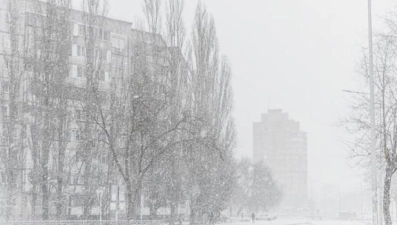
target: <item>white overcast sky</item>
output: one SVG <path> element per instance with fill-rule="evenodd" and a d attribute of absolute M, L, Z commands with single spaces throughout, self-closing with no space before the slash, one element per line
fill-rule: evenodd
<path fill-rule="evenodd" d="M 228 56 L 232 64 L 234 77 L 234 94 L 235 98 L 234 115 L 236 120 L 238 136 L 237 156 L 252 157 L 252 123 L 260 120 L 261 113 L 265 112 L 270 108 L 280 108 L 289 113 L 291 118 L 300 121 L 302 130 L 308 132 L 309 160 L 309 181 L 315 184 L 333 184 L 343 190 L 353 190 L 357 184 L 357 169 L 354 173 L 346 159 L 348 148 L 343 144 L 344 130 L 337 126 L 338 121 L 349 112 L 347 101 L 350 94 L 343 93 L 342 89 L 355 89 L 354 80 L 357 76 L 356 69 L 363 50 L 367 45 L 367 0 L 203 0 L 208 9 L 215 17 L 220 45 L 222 53 Z M 133 22 L 137 16 L 142 16 L 142 0 L 108 0 L 110 17 L 127 20 Z M 375 30 L 379 30 L 384 16 L 394 7 L 393 0 L 373 0 Z M 185 0 L 185 15 L 187 28 L 191 26 L 197 0 Z"/>

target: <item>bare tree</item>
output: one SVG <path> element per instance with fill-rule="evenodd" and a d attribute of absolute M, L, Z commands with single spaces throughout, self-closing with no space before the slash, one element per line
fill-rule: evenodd
<path fill-rule="evenodd" d="M 99 171 L 100 165 L 95 165 L 94 160 L 104 154 L 102 151 L 99 155 L 95 153 L 100 152 L 100 147 L 97 134 L 99 130 L 91 118 L 96 116 L 93 113 L 95 109 L 94 99 L 95 99 L 94 93 L 101 93 L 102 96 L 104 92 L 100 87 L 100 76 L 104 76 L 105 50 L 101 48 L 102 38 L 106 29 L 106 20 L 105 18 L 108 8 L 106 0 L 83 0 L 82 5 L 84 22 L 83 29 L 85 46 L 84 53 L 86 61 L 85 60 L 84 74 L 87 82 L 86 83 L 84 93 L 84 99 L 80 103 L 79 107 L 84 115 L 84 122 L 80 125 L 82 140 L 78 151 L 81 156 L 83 169 L 82 170 L 84 182 L 84 195 L 83 214 L 86 219 L 91 215 L 92 208 L 97 197 L 95 192 L 99 187 L 101 182 L 94 179 Z"/>
<path fill-rule="evenodd" d="M 397 48 L 395 35 L 385 34 L 380 34 L 375 46 L 374 59 L 375 60 L 374 67 L 375 77 L 374 81 L 375 89 L 375 108 L 377 116 L 376 127 L 377 146 L 380 151 L 378 158 L 384 175 L 383 186 L 383 212 L 386 225 L 391 225 L 390 204 L 390 190 L 392 182 L 392 178 L 397 169 L 397 116 L 396 79 L 396 66 L 395 62 L 397 55 Z M 356 131 L 360 134 L 354 142 L 353 156 L 365 157 L 369 155 L 369 140 L 368 135 L 370 126 L 368 113 L 369 103 L 368 95 L 364 93 L 357 96 L 353 109 L 352 115 L 348 121 L 348 127 Z M 361 72 L 363 83 L 365 87 L 369 84 L 368 64 L 365 57 L 361 65 Z M 368 160 L 366 157 L 364 160 Z"/>
<path fill-rule="evenodd" d="M 128 46 L 128 51 L 133 52 L 130 68 L 123 68 L 114 74 L 115 78 L 112 91 L 108 99 L 109 104 L 105 106 L 100 104 L 100 94 L 96 93 L 97 98 L 95 102 L 98 115 L 96 122 L 106 137 L 106 143 L 111 153 L 116 167 L 123 181 L 125 187 L 127 203 L 127 219 L 134 219 L 136 206 L 140 198 L 144 178 L 149 169 L 177 146 L 186 140 L 177 139 L 182 131 L 184 124 L 188 122 L 188 117 L 182 114 L 174 121 L 170 121 L 170 96 L 172 91 L 169 87 L 169 77 L 167 61 L 168 53 L 159 36 L 141 31 L 136 31 L 134 39 L 138 41 Z"/>
<path fill-rule="evenodd" d="M 231 70 L 230 65 L 224 57 L 220 63 L 218 51 L 218 44 L 214 19 L 208 13 L 205 7 L 200 2 L 196 9 L 195 19 L 192 31 L 192 54 L 190 58 L 192 77 L 191 85 L 194 98 L 192 102 L 191 109 L 192 113 L 201 123 L 198 128 L 200 136 L 200 141 L 190 147 L 186 152 L 186 162 L 190 178 L 187 186 L 189 190 L 190 206 L 190 221 L 193 225 L 198 222 L 212 222 L 207 219 L 212 217 L 212 213 L 217 213 L 224 209 L 226 202 L 229 202 L 234 182 L 234 167 L 232 166 L 233 156 L 232 152 L 234 147 L 235 135 L 233 118 L 231 117 L 231 113 L 233 101 L 231 83 Z M 220 190 L 223 190 L 222 195 L 216 195 Z"/>
<path fill-rule="evenodd" d="M 33 124 L 29 125 L 29 140 L 33 165 L 33 169 L 30 174 L 30 180 L 33 185 L 32 190 L 32 208 L 35 209 L 37 198 L 37 187 L 40 186 L 40 191 L 42 206 L 42 220 L 48 220 L 50 216 L 50 204 L 55 204 L 58 218 L 62 214 L 64 202 L 63 190 L 65 175 L 63 170 L 64 164 L 66 147 L 65 132 L 65 122 L 67 103 L 65 98 L 66 84 L 66 79 L 69 74 L 69 65 L 68 59 L 70 51 L 70 26 L 69 22 L 70 8 L 70 3 L 66 0 L 53 0 L 45 3 L 38 1 L 32 1 L 30 6 L 32 11 L 28 12 L 29 20 L 26 36 L 27 41 L 25 62 L 27 74 L 29 74 L 29 85 L 31 91 L 29 94 L 28 107 L 31 111 L 25 112 L 33 118 Z M 53 187 L 56 191 L 56 200 L 51 199 Z"/>
<path fill-rule="evenodd" d="M 158 34 L 161 30 L 162 17 L 161 16 L 161 0 L 144 0 L 143 7 L 143 9 L 147 25 L 148 30 L 153 34 Z"/>
<path fill-rule="evenodd" d="M 247 209 L 253 212 L 263 211 L 267 211 L 278 204 L 280 202 L 282 195 L 281 191 L 272 176 L 271 172 L 268 167 L 265 166 L 263 162 L 253 164 L 251 160 L 247 158 L 243 158 L 238 162 L 237 169 L 237 175 L 238 177 L 237 184 L 234 190 L 234 203 L 238 208 L 236 215 L 237 217 L 241 213 L 243 209 Z"/>
<path fill-rule="evenodd" d="M 191 78 L 188 69 L 188 64 L 185 57 L 185 40 L 186 32 L 183 18 L 184 4 L 184 0 L 169 0 L 166 4 L 166 17 L 165 36 L 170 54 L 169 61 L 170 89 L 174 91 L 171 98 L 171 109 L 172 115 L 171 120 L 175 121 L 180 113 L 190 109 L 191 96 L 192 96 L 190 84 Z M 167 159 L 166 164 L 163 169 L 167 171 L 166 176 L 168 182 L 165 183 L 166 195 L 166 199 L 168 200 L 170 209 L 170 225 L 173 225 L 177 219 L 177 210 L 178 204 L 186 200 L 183 180 L 187 176 L 185 164 L 183 162 L 183 153 L 184 145 L 180 145 L 173 153 L 172 156 Z M 190 133 L 184 132 L 180 138 L 181 139 L 188 138 Z"/>
<path fill-rule="evenodd" d="M 8 33 L 4 40 L 6 43 L 2 57 L 2 62 L 4 66 L 5 72 L 1 78 L 2 88 L 1 97 L 2 115 L 1 119 L 2 123 L 2 138 L 1 143 L 2 147 L 0 164 L 4 165 L 5 180 L 7 197 L 6 202 L 6 210 L 5 214 L 7 220 L 15 216 L 18 209 L 18 204 L 16 201 L 17 196 L 22 197 L 22 188 L 19 184 L 24 173 L 24 144 L 22 140 L 24 135 L 20 118 L 20 114 L 22 100 L 21 91 L 21 85 L 23 78 L 23 61 L 20 59 L 23 54 L 22 47 L 23 37 L 19 28 L 21 21 L 20 1 L 9 1 L 7 4 L 8 14 L 9 16 L 8 21 L 4 21 L 6 24 L 6 30 Z"/>

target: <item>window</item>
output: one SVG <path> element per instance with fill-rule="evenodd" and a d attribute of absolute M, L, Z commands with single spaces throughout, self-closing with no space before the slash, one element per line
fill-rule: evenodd
<path fill-rule="evenodd" d="M 109 72 L 105 72 L 105 80 L 109 81 L 110 82 L 112 80 L 111 75 Z M 110 95 L 109 98 L 110 100 Z"/>
<path fill-rule="evenodd" d="M 117 74 L 122 75 L 123 73 L 123 68 L 118 66 L 118 67 L 115 68 L 115 74 Z"/>
<path fill-rule="evenodd" d="M 83 140 L 83 138 L 82 131 L 78 129 L 77 130 L 73 130 L 72 133 L 73 135 L 74 133 L 74 141 L 80 142 L 79 141 Z"/>
<path fill-rule="evenodd" d="M 75 185 L 79 184 L 83 184 L 82 176 L 78 175 L 80 174 L 72 173 L 70 176 L 70 184 L 75 184 Z M 76 156 L 77 158 L 77 154 L 76 152 Z"/>
<path fill-rule="evenodd" d="M 101 55 L 101 59 L 100 57 L 101 60 L 106 60 L 107 56 L 107 51 L 106 50 L 102 50 L 100 51 Z"/>
<path fill-rule="evenodd" d="M 107 30 L 100 28 L 95 28 L 96 38 L 100 39 L 101 40 L 109 41 L 110 39 L 110 32 Z"/>
<path fill-rule="evenodd" d="M 102 155 L 98 157 L 100 157 L 100 162 L 104 164 L 108 163 L 107 162 L 107 156 L 106 155 Z"/>
<path fill-rule="evenodd" d="M 89 36 L 94 35 L 95 35 L 95 28 L 90 26 L 88 28 L 88 35 L 91 35 Z"/>
<path fill-rule="evenodd" d="M 99 70 L 99 80 L 104 81 L 105 81 L 105 71 L 101 70 L 100 72 Z"/>
<path fill-rule="evenodd" d="M 3 43 L 3 47 L 6 51 L 10 50 L 11 47 L 10 40 L 7 36 L 3 35 L 2 37 L 3 41 L 2 39 Z"/>
<path fill-rule="evenodd" d="M 8 116 L 8 107 L 6 106 L 2 106 L 2 115 L 4 116 Z M 3 125 L 4 127 L 4 124 Z"/>
<path fill-rule="evenodd" d="M 75 23 L 72 23 L 71 25 L 72 35 L 74 36 L 78 36 L 78 33 L 79 25 Z"/>
<path fill-rule="evenodd" d="M 111 57 L 112 59 L 111 55 L 111 51 L 109 50 L 107 50 L 106 55 L 106 59 L 107 63 L 111 63 Z"/>
<path fill-rule="evenodd" d="M 0 175 L 1 178 L 0 183 L 6 183 L 6 175 L 4 171 L 3 171 L 0 173 L 1 177 Z M 2 149 L 2 151 L 4 150 L 6 149 Z"/>
<path fill-rule="evenodd" d="M 80 78 L 85 76 L 85 68 L 81 66 L 78 66 L 77 69 L 77 77 L 81 77 Z"/>
<path fill-rule="evenodd" d="M 73 176 L 73 180 L 72 183 L 74 184 L 78 184 L 78 175 L 74 175 L 76 176 Z"/>
<path fill-rule="evenodd" d="M 18 138 L 18 131 L 19 130 L 15 129 L 13 131 L 13 136 L 14 140 L 17 140 Z"/>
<path fill-rule="evenodd" d="M 124 48 L 124 46 L 125 44 L 123 39 L 120 39 L 119 42 L 119 46 L 122 51 Z"/>
<path fill-rule="evenodd" d="M 27 64 L 26 67 L 26 71 L 33 72 L 33 65 L 31 64 Z"/>
<path fill-rule="evenodd" d="M 77 77 L 77 65 L 71 65 L 70 70 L 70 77 Z"/>
<path fill-rule="evenodd" d="M 69 143 L 71 140 L 71 135 L 70 130 L 66 130 L 64 134 L 64 141 L 68 141 Z"/>
<path fill-rule="evenodd" d="M 15 139 L 19 138 L 18 137 L 18 134 L 17 129 L 14 129 L 12 133 L 10 133 L 10 131 L 8 129 L 7 125 L 4 123 L 3 122 L 2 129 L 2 137 L 7 137 L 11 136 Z"/>
<path fill-rule="evenodd" d="M 5 9 L 7 9 L 7 1 L 5 0 L 0 0 L 0 8 Z"/>
<path fill-rule="evenodd" d="M 28 26 L 34 26 L 34 16 L 30 14 L 26 14 L 25 17 L 25 25 Z M 1 4 L 0 2 L 0 6 L 1 8 Z M 0 0 L 1 3 L 2 0 Z"/>
<path fill-rule="evenodd" d="M 99 39 L 102 39 L 102 29 L 101 28 L 97 28 L 96 30 L 97 36 L 95 36 Z"/>
<path fill-rule="evenodd" d="M 86 36 L 86 26 L 82 24 L 79 24 L 78 27 L 78 35 L 82 36 Z"/>
<path fill-rule="evenodd" d="M 78 45 L 77 48 L 77 56 L 84 56 L 85 57 L 86 56 L 86 52 L 85 47 Z"/>
<path fill-rule="evenodd" d="M 8 135 L 8 130 L 6 125 L 4 122 L 2 125 L 2 137 L 7 137 L 8 136 L 7 133 Z"/>
<path fill-rule="evenodd" d="M 103 36 L 103 40 L 108 41 L 110 40 L 110 32 L 108 30 L 104 30 Z"/>
<path fill-rule="evenodd" d="M 94 49 L 94 56 L 97 60 L 98 59 L 100 58 L 100 54 L 98 49 Z"/>
<path fill-rule="evenodd" d="M 114 51 L 118 52 L 122 52 L 124 49 L 124 39 L 116 37 L 113 37 L 112 40 L 112 46 L 114 50 Z"/>
<path fill-rule="evenodd" d="M 71 56 L 77 56 L 77 45 L 73 44 L 72 47 Z"/>
<path fill-rule="evenodd" d="M 1 138 L 0 146 L 1 145 L 8 145 L 8 137 L 4 136 Z"/>
<path fill-rule="evenodd" d="M 125 199 L 124 190 L 124 186 L 120 186 L 119 189 L 119 200 L 121 205 L 122 203 L 122 201 L 123 203 Z"/>
<path fill-rule="evenodd" d="M 71 206 L 74 207 L 84 206 L 84 198 L 80 196 L 74 196 L 72 197 L 71 198 Z"/>
<path fill-rule="evenodd" d="M 10 85 L 9 81 L 3 81 L 2 89 L 4 93 L 9 93 L 10 91 Z"/>
<path fill-rule="evenodd" d="M 10 15 L 8 11 L 6 11 L 5 14 L 5 19 L 6 23 L 10 23 Z M 4 13 L 4 12 L 3 11 L 3 13 Z"/>
<path fill-rule="evenodd" d="M 15 106 L 14 111 L 13 113 L 16 115 L 19 115 L 19 110 L 21 110 L 17 107 L 16 108 Z"/>
<path fill-rule="evenodd" d="M 80 151 L 76 151 L 75 153 L 75 157 L 76 161 L 81 161 L 79 160 L 83 157 L 82 156 Z"/>
<path fill-rule="evenodd" d="M 111 201 L 117 201 L 117 197 L 119 190 L 118 191 L 118 186 L 116 185 L 112 185 L 111 188 Z"/>
<path fill-rule="evenodd" d="M 121 148 L 125 148 L 127 145 L 127 141 L 128 141 L 126 136 L 123 136 L 119 138 L 119 147 Z"/>
<path fill-rule="evenodd" d="M 8 75 L 8 70 L 6 66 L 4 64 L 1 68 L 0 66 L 0 74 L 1 72 L 0 77 L 7 77 Z"/>
<path fill-rule="evenodd" d="M 82 111 L 80 109 L 76 109 L 75 112 L 75 117 L 77 120 L 81 120 L 82 118 Z"/>

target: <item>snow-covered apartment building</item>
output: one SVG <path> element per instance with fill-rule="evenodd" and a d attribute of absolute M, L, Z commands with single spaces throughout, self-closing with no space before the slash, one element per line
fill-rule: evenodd
<path fill-rule="evenodd" d="M 41 171 L 35 171 L 35 158 L 42 153 L 35 150 L 37 143 L 33 140 L 36 135 L 44 135 L 35 129 L 35 124 L 46 121 L 37 121 L 34 103 L 42 88 L 34 83 L 35 67 L 42 66 L 32 63 L 39 52 L 34 46 L 34 37 L 40 29 L 46 16 L 45 10 L 38 8 L 45 7 L 45 3 L 31 0 L 10 0 L 0 0 L 0 141 L 0 206 L 0 215 L 5 215 L 9 209 L 17 210 L 18 217 L 26 217 L 34 212 L 40 218 L 41 210 L 41 197 L 37 195 L 40 186 L 37 181 L 41 179 Z M 82 90 L 86 86 L 87 44 L 87 35 L 88 29 L 87 18 L 83 12 L 72 9 L 69 24 L 70 39 L 69 48 L 67 76 L 68 90 L 64 93 L 67 97 L 67 112 L 65 118 L 68 122 L 67 134 L 63 135 L 67 140 L 65 155 L 66 159 L 63 171 L 69 171 L 63 175 L 65 196 L 61 199 L 56 198 L 56 184 L 58 176 L 56 165 L 58 154 L 49 154 L 50 170 L 49 178 L 50 206 L 50 214 L 54 216 L 58 202 L 66 205 L 64 213 L 71 218 L 81 216 L 83 212 L 82 199 L 84 199 L 82 169 L 79 157 L 79 149 L 84 148 L 80 143 L 84 138 L 82 128 L 85 113 L 80 107 L 85 96 Z M 101 26 L 92 28 L 96 35 L 95 41 L 97 60 L 101 65 L 97 72 L 98 88 L 104 93 L 115 87 L 115 82 L 121 82 L 115 74 L 126 73 L 132 68 L 135 44 L 143 41 L 145 45 L 162 48 L 167 56 L 169 50 L 161 36 L 133 29 L 132 23 L 105 17 L 101 19 Z M 109 215 L 115 215 L 116 211 L 122 213 L 125 208 L 123 187 L 115 176 L 98 178 L 101 191 L 97 194 L 107 199 L 105 208 Z M 93 155 L 92 168 L 99 170 L 107 168 L 110 156 L 107 151 L 99 150 Z M 12 48 L 15 44 L 10 37 L 10 25 L 14 21 L 18 21 L 14 32 L 18 37 L 18 48 Z M 14 190 L 6 190 L 5 182 L 13 175 L 15 184 Z M 99 204 L 95 203 L 92 209 L 92 215 L 99 215 Z M 13 13 L 10 13 L 10 6 L 17 10 L 18 18 L 13 21 Z M 62 148 L 59 140 L 53 140 L 53 149 Z M 10 69 L 12 54 L 18 58 L 14 65 L 14 69 Z M 11 132 L 8 123 L 15 123 L 16 129 Z M 10 206 L 7 200 L 8 195 L 14 196 Z M 11 74 L 11 70 L 19 72 Z M 31 199 L 36 199 L 34 205 Z M 12 49 L 19 50 L 12 53 Z M 11 105 L 12 100 L 17 103 Z"/>

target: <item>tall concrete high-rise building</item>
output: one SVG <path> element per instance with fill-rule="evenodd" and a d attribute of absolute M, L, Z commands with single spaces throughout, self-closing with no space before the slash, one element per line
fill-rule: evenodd
<path fill-rule="evenodd" d="M 274 178 L 283 191 L 283 199 L 280 205 L 280 210 L 297 211 L 303 210 L 307 201 L 308 173 L 307 144 L 307 133 L 300 131 L 300 123 L 289 118 L 288 113 L 283 112 L 277 108 L 276 110 L 270 110 L 266 113 L 262 114 L 261 121 L 253 124 L 253 156 L 254 162 L 258 162 L 263 161 L 270 169 Z"/>

